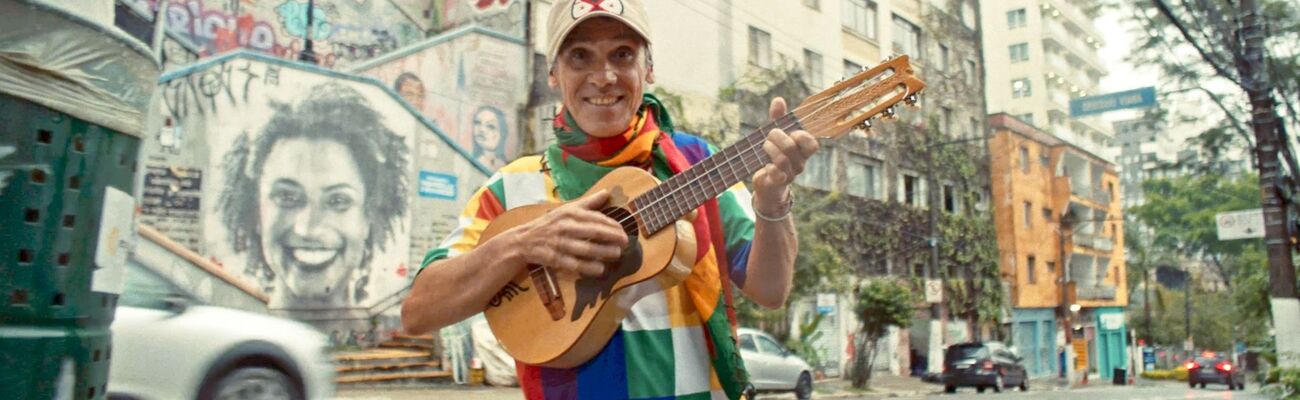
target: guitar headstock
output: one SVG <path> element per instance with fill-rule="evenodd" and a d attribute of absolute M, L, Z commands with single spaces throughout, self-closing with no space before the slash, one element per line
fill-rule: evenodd
<path fill-rule="evenodd" d="M 840 136 L 856 127 L 870 128 L 872 119 L 878 116 L 893 117 L 895 105 L 901 102 L 911 105 L 917 104 L 917 94 L 925 88 L 925 83 L 915 76 L 907 55 L 900 55 L 837 83 L 829 88 L 808 98 L 793 112 L 799 119 L 805 130 L 818 137 L 833 138 Z"/>

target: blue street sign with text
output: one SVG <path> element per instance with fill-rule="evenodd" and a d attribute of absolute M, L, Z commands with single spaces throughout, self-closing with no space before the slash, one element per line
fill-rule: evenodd
<path fill-rule="evenodd" d="M 1097 114 L 1122 109 L 1151 107 L 1155 105 L 1156 95 L 1154 87 L 1145 87 L 1137 89 L 1100 95 L 1075 98 L 1070 101 L 1070 109 L 1071 117 L 1079 117 Z"/>

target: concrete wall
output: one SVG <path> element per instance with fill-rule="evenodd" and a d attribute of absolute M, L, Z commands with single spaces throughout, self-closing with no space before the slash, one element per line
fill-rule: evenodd
<path fill-rule="evenodd" d="M 161 81 L 164 127 L 145 141 L 140 172 L 142 222 L 268 294 L 271 312 L 307 321 L 327 331 L 370 330 L 370 317 L 379 316 L 387 329 L 396 327 L 396 302 L 427 250 L 433 248 L 455 226 L 460 209 L 488 172 L 428 119 L 422 117 L 385 84 L 378 81 L 306 66 L 251 52 L 242 52 L 218 57 L 164 76 Z"/>

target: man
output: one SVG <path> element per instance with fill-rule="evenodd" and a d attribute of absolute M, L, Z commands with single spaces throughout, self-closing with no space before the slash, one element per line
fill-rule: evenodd
<path fill-rule="evenodd" d="M 563 107 L 555 121 L 556 142 L 541 156 L 526 157 L 506 165 L 470 199 L 459 228 L 426 258 L 426 267 L 417 276 L 402 309 L 403 326 L 411 333 L 425 332 L 460 321 L 482 311 L 496 292 L 529 263 L 588 276 L 602 275 L 607 261 L 617 260 L 628 240 L 618 223 L 598 212 L 610 196 L 599 192 L 557 208 L 538 219 L 478 244 L 479 235 L 493 217 L 520 205 L 580 198 L 596 180 L 617 166 L 638 166 L 656 174 L 661 180 L 708 155 L 709 147 L 697 137 L 672 132 L 671 119 L 655 97 L 645 94 L 645 85 L 654 83 L 649 30 L 641 0 L 562 0 L 555 2 L 549 16 L 549 85 L 561 94 Z M 730 191 L 707 203 L 690 223 L 702 245 L 690 276 L 681 284 L 663 289 L 636 302 L 607 346 L 593 359 L 574 369 L 556 369 L 517 364 L 523 393 L 530 399 L 587 398 L 738 398 L 746 379 L 723 303 L 730 287 L 719 268 L 727 265 L 727 275 L 756 303 L 772 308 L 782 307 L 789 293 L 797 247 L 789 186 L 819 145 L 808 132 L 772 130 L 762 147 L 772 161 L 753 176 L 753 220 L 743 209 L 744 189 Z M 783 99 L 774 99 L 769 110 L 773 118 L 787 113 Z"/>

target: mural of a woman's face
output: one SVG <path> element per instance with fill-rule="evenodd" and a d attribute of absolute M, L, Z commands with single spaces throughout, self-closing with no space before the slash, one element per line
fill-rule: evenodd
<path fill-rule="evenodd" d="M 397 88 L 400 96 L 402 97 L 419 111 L 423 112 L 424 108 L 425 90 L 422 82 L 414 79 L 410 79 L 402 82 Z"/>
<path fill-rule="evenodd" d="M 336 141 L 305 138 L 293 138 L 276 142 L 268 152 L 258 184 L 259 228 L 263 258 L 287 290 L 286 295 L 299 298 L 346 299 L 347 278 L 363 261 L 370 226 L 365 213 L 366 197 L 362 174 L 349 149 Z"/>
<path fill-rule="evenodd" d="M 503 123 L 493 111 L 484 108 L 474 115 L 473 122 L 473 139 L 476 145 L 485 152 L 495 151 L 499 144 L 501 139 L 501 126 Z"/>

